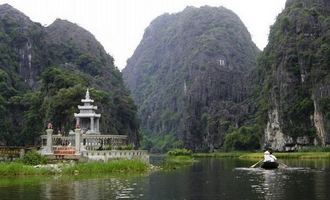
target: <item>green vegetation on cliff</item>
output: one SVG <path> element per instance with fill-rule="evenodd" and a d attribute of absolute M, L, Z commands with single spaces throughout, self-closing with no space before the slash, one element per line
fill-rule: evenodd
<path fill-rule="evenodd" d="M 257 129 L 257 127 L 256 126 L 252 127 L 243 126 L 238 129 L 229 129 L 226 134 L 224 140 L 224 149 L 228 151 L 233 150 L 249 150 L 260 149 L 261 134 L 260 136 L 261 131 Z"/>
<path fill-rule="evenodd" d="M 64 20 L 56 20 L 52 25 L 45 27 L 31 21 L 26 15 L 6 4 L 0 6 L 0 117 L 0 145 L 29 145 L 38 144 L 38 136 L 42 134 L 48 122 L 52 122 L 56 131 L 67 132 L 75 127 L 73 113 L 78 111 L 77 107 L 84 96 L 86 88 L 90 88 L 91 95 L 102 114 L 100 125 L 102 133 L 121 134 L 128 135 L 132 143 L 138 144 L 138 121 L 136 115 L 136 108 L 133 102 L 124 86 L 120 71 L 114 66 L 113 59 L 96 40 L 92 34 L 77 25 Z"/>
<path fill-rule="evenodd" d="M 330 84 L 329 70 L 330 62 L 330 5 L 329 1 L 323 0 L 288 0 L 284 10 L 277 18 L 276 22 L 271 28 L 269 36 L 269 43 L 260 57 L 259 62 L 259 78 L 263 81 L 262 96 L 260 102 L 260 112 L 261 124 L 264 128 L 267 122 L 270 124 L 278 124 L 267 127 L 267 135 L 271 135 L 276 136 L 280 132 L 287 136 L 291 137 L 293 141 L 288 139 L 277 142 L 288 146 L 301 145 L 312 145 L 315 138 L 318 144 L 325 144 L 329 143 L 329 130 Z M 265 144 L 272 146 L 276 149 L 283 150 L 285 146 L 276 146 L 271 142 L 275 139 L 271 137 L 266 137 Z"/>
<path fill-rule="evenodd" d="M 250 93 L 250 73 L 256 66 L 256 57 L 259 52 L 246 28 L 237 15 L 223 7 L 211 7 L 205 6 L 200 8 L 188 7 L 181 12 L 174 14 L 165 14 L 155 19 L 146 30 L 143 38 L 132 57 L 128 60 L 128 64 L 123 71 L 124 79 L 130 90 L 137 105 L 142 128 L 148 132 L 161 138 L 167 138 L 166 135 L 171 135 L 183 143 L 184 147 L 195 150 L 211 150 L 222 147 L 224 137 L 229 127 L 235 127 L 244 125 L 253 109 L 246 100 Z"/>

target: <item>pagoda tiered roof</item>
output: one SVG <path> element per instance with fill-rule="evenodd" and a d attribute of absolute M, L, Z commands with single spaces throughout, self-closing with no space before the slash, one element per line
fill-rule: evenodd
<path fill-rule="evenodd" d="M 79 113 L 74 113 L 75 118 L 76 117 L 83 118 L 89 117 L 100 118 L 101 116 L 101 114 L 97 114 L 96 115 L 95 110 L 97 110 L 97 106 L 94 106 L 90 104 L 94 102 L 94 100 L 90 98 L 89 90 L 87 89 L 85 97 L 85 99 L 82 99 L 81 102 L 85 104 L 83 105 L 78 105 Z"/>

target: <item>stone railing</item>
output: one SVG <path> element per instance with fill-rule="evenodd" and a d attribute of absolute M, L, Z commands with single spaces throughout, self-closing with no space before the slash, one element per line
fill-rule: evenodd
<path fill-rule="evenodd" d="M 21 147 L 7 146 L 0 146 L 0 160 L 5 160 L 9 159 L 10 160 L 14 160 L 12 159 L 23 157 L 23 156 L 25 153 L 25 147 Z"/>
<path fill-rule="evenodd" d="M 47 135 L 42 135 L 41 138 L 42 142 L 42 146 L 41 153 L 45 155 L 58 157 L 64 159 L 62 158 L 70 157 L 79 158 L 84 157 L 90 160 L 103 160 L 105 161 L 113 159 L 139 159 L 149 163 L 149 156 L 147 151 L 139 150 L 116 150 L 120 148 L 123 149 L 128 148 L 128 137 L 125 135 L 117 135 L 81 134 L 81 129 L 76 129 L 74 134 L 67 136 L 56 135 L 52 135 L 54 129 L 47 129 L 46 131 Z"/>
<path fill-rule="evenodd" d="M 147 151 L 143 150 L 110 150 L 108 151 L 104 150 L 102 151 L 82 151 L 81 155 L 89 159 L 90 160 L 103 160 L 105 161 L 113 159 L 138 159 L 142 160 L 146 162 L 149 162 L 149 156 Z"/>
<path fill-rule="evenodd" d="M 82 150 L 110 150 L 117 149 L 118 147 L 127 145 L 128 139 L 126 135 L 91 135 L 85 134 L 87 135 L 82 135 L 81 140 L 82 146 Z"/>
<path fill-rule="evenodd" d="M 128 142 L 128 137 L 125 135 L 113 135 L 85 134 L 81 134 L 81 129 L 76 129 L 74 134 L 67 136 L 57 135 L 53 135 L 53 129 L 47 129 L 46 131 L 47 135 L 41 135 L 42 144 L 42 148 L 41 152 L 44 154 L 54 154 L 54 147 L 71 147 L 75 149 L 75 154 L 79 156 L 82 151 L 95 150 L 114 150 L 119 148 L 127 146 Z"/>
<path fill-rule="evenodd" d="M 53 146 L 75 146 L 75 136 L 73 135 L 65 136 L 57 135 L 53 135 L 52 138 L 52 142 Z"/>

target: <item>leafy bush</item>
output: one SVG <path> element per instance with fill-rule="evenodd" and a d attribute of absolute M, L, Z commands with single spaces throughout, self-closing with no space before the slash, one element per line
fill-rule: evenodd
<path fill-rule="evenodd" d="M 172 156 L 190 156 L 192 155 L 192 151 L 187 149 L 175 149 L 170 151 L 169 152 L 168 150 L 167 155 Z"/>
<path fill-rule="evenodd" d="M 146 133 L 142 131 L 141 130 L 142 133 L 141 148 L 149 151 L 153 153 L 165 153 L 170 150 L 173 149 L 181 148 L 183 147 L 183 143 L 174 136 L 170 134 L 166 134 L 162 135 Z"/>
<path fill-rule="evenodd" d="M 23 163 L 29 165 L 34 165 L 45 164 L 47 163 L 47 159 L 46 157 L 41 155 L 41 154 L 34 150 L 32 151 L 30 151 L 26 153 L 22 159 Z"/>
<path fill-rule="evenodd" d="M 238 129 L 234 129 L 230 132 L 225 135 L 224 144 L 225 150 L 250 150 L 259 149 L 260 147 L 260 138 L 259 133 L 257 127 L 248 127 L 244 126 Z"/>

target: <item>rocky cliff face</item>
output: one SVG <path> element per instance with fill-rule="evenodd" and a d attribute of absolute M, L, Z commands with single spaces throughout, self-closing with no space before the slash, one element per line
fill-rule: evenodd
<path fill-rule="evenodd" d="M 132 142 L 138 145 L 138 123 L 135 115 L 136 109 L 133 102 L 124 86 L 121 74 L 113 63 L 113 58 L 107 54 L 102 46 L 91 33 L 73 23 L 63 20 L 57 20 L 48 27 L 43 27 L 39 24 L 33 22 L 22 13 L 9 5 L 0 5 L 0 112 L 1 116 L 0 127 L 0 141 L 9 145 L 18 145 L 36 143 L 35 139 L 43 130 L 48 121 L 53 122 L 56 131 L 67 131 L 73 128 L 74 124 L 73 113 L 77 111 L 76 107 L 80 102 L 86 88 L 91 88 L 91 95 L 99 105 L 99 110 L 102 114 L 101 123 L 101 131 L 105 133 L 129 135 Z"/>
<path fill-rule="evenodd" d="M 288 0 L 285 9 L 278 17 L 276 23 L 272 26 L 269 38 L 269 43 L 265 49 L 260 60 L 262 75 L 265 81 L 265 87 L 263 88 L 264 102 L 268 118 L 265 133 L 265 145 L 278 150 L 289 150 L 299 148 L 306 145 L 320 144 L 323 145 L 329 144 L 330 140 L 329 136 L 329 120 L 330 100 L 329 96 L 330 36 L 330 2 L 326 0 Z"/>
<path fill-rule="evenodd" d="M 36 43 L 40 43 L 40 36 L 43 32 L 42 27 L 38 24 L 33 23 L 29 18 L 19 11 L 13 8 L 10 5 L 6 4 L 0 6 L 0 20 L 1 42 L 2 58 L 1 60 L 2 66 L 8 64 L 5 62 L 12 61 L 13 65 L 9 66 L 12 70 L 16 70 L 23 80 L 25 84 L 31 87 L 35 85 L 35 78 L 39 71 L 40 73 L 40 64 L 32 63 L 32 56 L 37 50 L 34 44 Z"/>
<path fill-rule="evenodd" d="M 222 146 L 224 132 L 231 126 L 239 126 L 243 124 L 247 114 L 251 111 L 248 104 L 244 103 L 250 93 L 249 72 L 255 68 L 258 50 L 251 40 L 250 35 L 241 21 L 233 12 L 222 7 L 217 8 L 204 6 L 200 8 L 188 7 L 182 12 L 175 14 L 165 14 L 155 19 L 146 30 L 143 38 L 133 55 L 128 61 L 127 66 L 123 71 L 124 79 L 131 90 L 133 97 L 139 108 L 139 115 L 144 129 L 155 134 L 172 134 L 183 140 L 186 147 L 196 150 L 209 149 Z"/>

